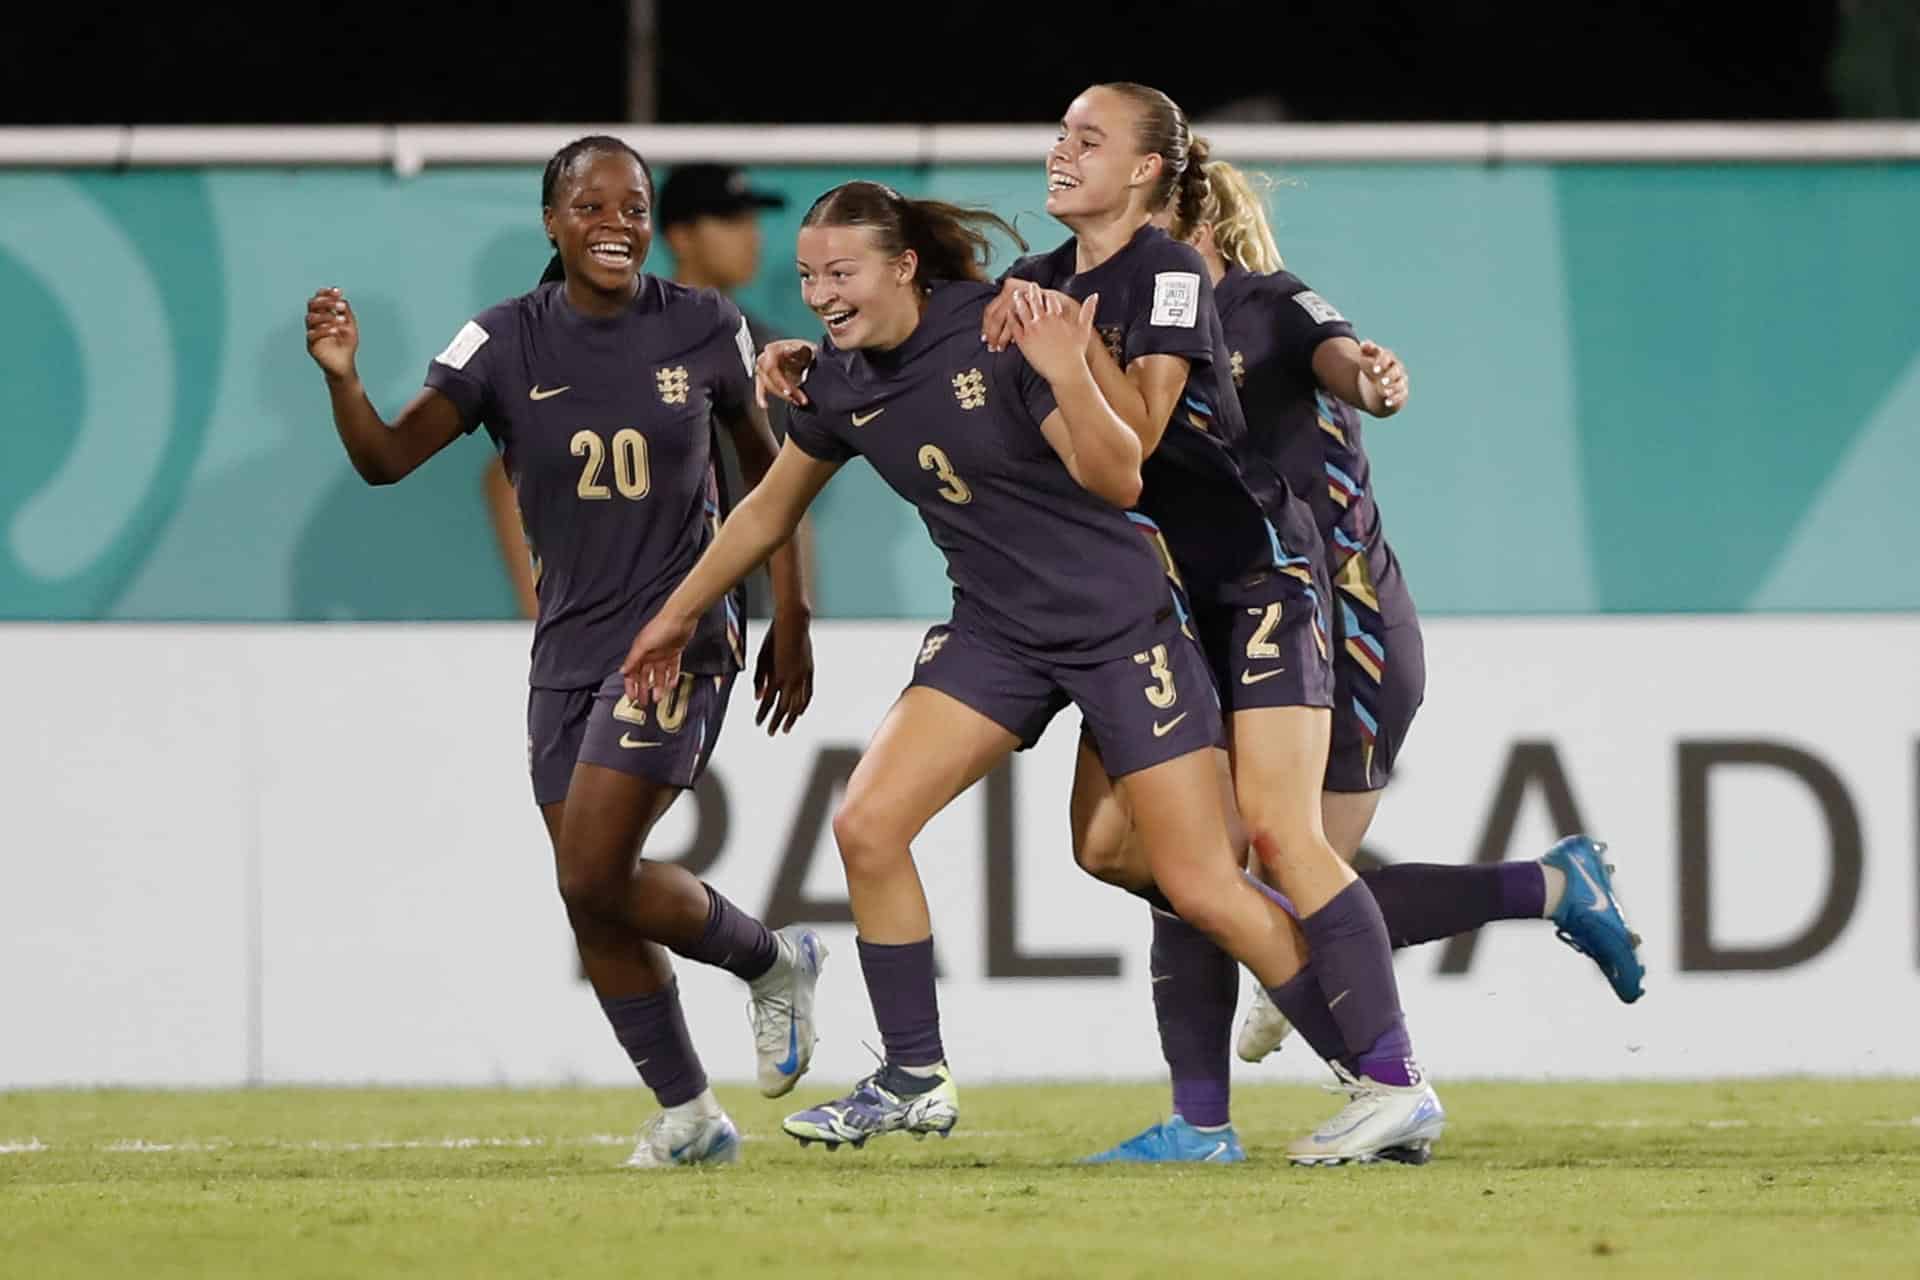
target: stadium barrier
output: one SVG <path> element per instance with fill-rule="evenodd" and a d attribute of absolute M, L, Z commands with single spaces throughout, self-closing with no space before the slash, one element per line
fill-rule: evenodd
<path fill-rule="evenodd" d="M 0 867 L 0 1087 L 86 1083 L 397 1082 L 546 1083 L 631 1077 L 576 970 L 523 767 L 525 629 L 488 626 L 12 626 L 0 628 L 9 808 Z M 1920 945 L 1920 618 L 1440 620 L 1429 629 L 1430 693 L 1369 846 L 1384 859 L 1456 862 L 1537 855 L 1561 830 L 1585 829 L 1611 842 L 1624 903 L 1645 939 L 1648 995 L 1629 1008 L 1543 924 L 1499 924 L 1475 940 L 1402 953 L 1400 980 L 1422 1055 L 1439 1077 L 1644 1078 L 1920 1072 Z M 1146 1078 L 1160 1070 L 1147 990 L 1147 909 L 1076 871 L 1067 848 L 1066 798 L 1076 717 L 1068 711 L 1037 748 L 956 803 L 915 845 L 934 907 L 947 1043 L 965 1080 Z M 867 1070 L 871 1029 L 828 824 L 841 780 L 907 674 L 922 628 L 878 623 L 821 626 L 817 702 L 792 738 L 767 741 L 738 695 L 708 783 L 665 821 L 654 851 L 686 860 L 749 910 L 822 923 L 834 953 L 823 984 L 818 1081 L 838 1085 Z M 752 1074 L 742 994 L 733 979 L 682 964 L 690 1022 L 716 1079 Z M 1311 1055 L 1292 1047 L 1246 1079 L 1312 1079 Z"/>
<path fill-rule="evenodd" d="M 1920 473 L 1920 349 L 1910 304 L 1920 289 L 1920 125 L 1229 127 L 1213 130 L 1220 154 L 1268 173 L 1281 245 L 1299 274 L 1408 362 L 1414 395 L 1406 415 L 1366 430 L 1386 523 L 1425 614 L 1920 610 L 1920 578 L 1906 561 L 1920 534 L 1910 477 Z M 235 621 L 480 619 L 510 617 L 513 603 L 478 496 L 485 439 L 462 440 L 396 491 L 371 493 L 353 475 L 328 426 L 320 380 L 303 350 L 300 311 L 315 286 L 344 286 L 363 319 L 362 375 L 377 404 L 392 409 L 418 389 L 426 364 L 470 315 L 533 284 L 549 254 L 537 220 L 538 165 L 556 145 L 592 126 L 0 130 L 0 348 L 17 357 L 5 367 L 6 482 L 0 490 L 0 618 Z M 783 259 L 802 210 L 823 188 L 856 175 L 1000 210 L 1039 246 L 1062 234 L 1044 214 L 1039 161 L 1052 134 L 1042 128 L 605 128 L 635 139 L 663 168 L 692 157 L 747 160 L 790 204 L 765 219 L 765 266 L 741 302 L 781 332 L 815 334 Z M 862 467 L 849 467 L 817 507 L 825 616 L 935 618 L 945 611 L 945 576 L 916 519 Z M 647 267 L 669 273 L 671 255 L 657 242 Z"/>

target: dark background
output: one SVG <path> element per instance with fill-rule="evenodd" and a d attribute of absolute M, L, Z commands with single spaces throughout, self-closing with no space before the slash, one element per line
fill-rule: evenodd
<path fill-rule="evenodd" d="M 1476 120 L 1782 119 L 1917 113 L 1908 93 L 1920 55 L 1920 4 L 1912 0 L 1754 0 L 1742 5 L 1578 0 L 1525 5 L 1484 0 L 1277 0 L 1262 4 L 1168 3 L 957 5 L 934 3 L 770 5 L 654 0 L 653 116 L 662 122 L 1005 122 L 1055 118 L 1071 91 L 1093 80 L 1131 78 L 1162 86 L 1201 120 Z M 256 7 L 112 4 L 0 18 L 0 121 L 11 123 L 616 121 L 628 118 L 629 0 L 561 0 L 541 5 L 346 0 L 335 5 Z"/>

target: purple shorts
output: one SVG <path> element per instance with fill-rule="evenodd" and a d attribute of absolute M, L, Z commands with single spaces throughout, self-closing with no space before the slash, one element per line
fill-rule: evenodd
<path fill-rule="evenodd" d="M 1330 753 L 1324 789 L 1336 792 L 1364 792 L 1384 788 L 1425 693 L 1424 649 L 1417 615 L 1396 557 L 1383 538 L 1377 538 L 1369 547 L 1348 559 L 1334 574 L 1332 594 L 1335 694 Z"/>
<path fill-rule="evenodd" d="M 1220 709 L 1200 651 L 1171 615 L 1159 625 L 1147 650 L 1132 655 L 1088 664 L 1055 663 L 1016 655 L 975 631 L 946 624 L 930 629 L 920 649 L 911 684 L 943 692 L 1017 735 L 1023 750 L 1038 740 L 1053 716 L 1070 704 L 1078 707 L 1110 777 L 1118 778 L 1215 745 L 1221 738 Z"/>
<path fill-rule="evenodd" d="M 1219 599 L 1196 607 L 1193 621 L 1222 700 L 1229 712 L 1276 707 L 1328 707 L 1334 704 L 1334 680 L 1325 610 L 1328 593 L 1322 575 L 1302 562 L 1237 585 Z"/>
<path fill-rule="evenodd" d="M 528 708 L 529 764 L 535 803 L 543 806 L 564 800 L 577 762 L 598 765 L 674 787 L 690 788 L 706 768 L 722 726 L 735 675 L 717 676 L 683 673 L 673 695 L 657 705 L 635 706 L 625 698 L 622 676 L 617 671 L 596 687 L 564 690 L 530 689 Z"/>

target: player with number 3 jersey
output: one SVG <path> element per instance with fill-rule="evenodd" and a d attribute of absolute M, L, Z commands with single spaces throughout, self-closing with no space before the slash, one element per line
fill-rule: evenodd
<path fill-rule="evenodd" d="M 885 1051 L 881 1067 L 845 1095 L 787 1117 L 785 1131 L 804 1142 L 863 1145 L 875 1133 L 948 1133 L 960 1103 L 939 1031 L 930 912 L 909 845 L 931 818 L 1019 747 L 1032 743 L 1059 709 L 1077 704 L 1107 768 L 1150 802 L 1140 843 L 1171 906 L 1263 977 L 1294 971 L 1300 961 L 1289 921 L 1239 873 L 1210 753 L 1222 726 L 1201 655 L 1183 632 L 1158 558 L 1122 510 L 1140 494 L 1140 442 L 1098 390 L 1086 358 L 1096 304 L 1064 306 L 1051 298 L 1017 316 L 1013 349 L 989 352 L 979 335 L 994 289 L 981 278 L 987 226 L 1009 229 L 991 217 L 856 181 L 822 195 L 803 220 L 797 254 L 803 294 L 828 333 L 779 459 L 634 645 L 626 663 L 630 696 L 671 690 L 702 613 L 788 535 L 815 494 L 857 453 L 918 510 L 945 558 L 954 588 L 953 616 L 920 645 L 910 684 L 884 720 L 851 779 L 834 823 L 857 927 L 860 959 Z"/>

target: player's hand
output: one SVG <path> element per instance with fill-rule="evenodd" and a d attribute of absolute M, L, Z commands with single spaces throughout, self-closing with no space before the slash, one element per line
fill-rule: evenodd
<path fill-rule="evenodd" d="M 1014 339 L 1029 364 L 1050 382 L 1057 382 L 1085 366 L 1099 295 L 1095 293 L 1081 303 L 1056 291 L 1033 290 L 1021 293 L 1013 303 L 1015 318 Z"/>
<path fill-rule="evenodd" d="M 983 340 L 990 351 L 1001 352 L 1014 343 L 1016 319 L 1014 305 L 1016 298 L 1026 293 L 1039 291 L 1040 287 L 1032 282 L 1010 278 L 1003 283 L 1000 294 L 988 304 L 983 316 Z"/>
<path fill-rule="evenodd" d="M 763 410 L 767 407 L 769 393 L 795 406 L 804 407 L 809 403 L 802 386 L 817 354 L 816 344 L 798 339 L 780 339 L 769 343 L 757 356 L 755 370 L 755 400 Z"/>
<path fill-rule="evenodd" d="M 1406 370 L 1394 352 L 1368 339 L 1360 344 L 1363 367 L 1358 381 L 1361 398 L 1360 408 L 1377 417 L 1392 416 L 1405 406 L 1409 392 Z"/>
<path fill-rule="evenodd" d="M 359 338 L 356 319 L 350 304 L 339 288 L 318 289 L 308 301 L 306 315 L 306 343 L 309 354 L 330 378 L 350 379 L 355 373 L 355 358 Z"/>
<path fill-rule="evenodd" d="M 755 716 L 756 726 L 764 722 L 770 737 L 779 732 L 789 732 L 799 717 L 807 710 L 813 695 L 814 661 L 811 643 L 809 615 L 799 610 L 777 611 L 758 652 L 753 687 L 758 703 Z"/>
<path fill-rule="evenodd" d="M 627 699 L 638 705 L 660 701 L 678 683 L 682 653 L 692 637 L 695 627 L 695 619 L 675 617 L 662 609 L 636 636 L 621 667 Z"/>

